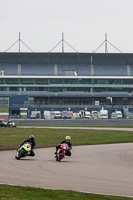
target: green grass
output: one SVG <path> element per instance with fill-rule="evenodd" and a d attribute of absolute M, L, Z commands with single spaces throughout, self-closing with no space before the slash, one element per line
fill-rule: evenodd
<path fill-rule="evenodd" d="M 54 146 L 64 139 L 66 135 L 70 135 L 72 139 L 72 144 L 75 145 L 88 145 L 101 144 L 122 143 L 128 143 L 133 142 L 133 132 L 129 131 L 125 131 L 105 130 L 89 130 L 83 129 L 85 130 L 75 129 L 50 129 L 44 128 L 46 129 L 40 128 L 0 128 L 0 144 L 19 144 L 24 140 L 30 135 L 32 134 L 36 137 L 35 138 L 37 144 L 41 143 L 40 147 L 53 146 Z M 16 146 L 13 148 L 12 149 L 16 149 Z"/>
<path fill-rule="evenodd" d="M 29 187 L 13 186 L 4 185 L 0 185 L 0 199 L 3 200 L 63 200 L 61 199 L 70 200 L 126 200 L 133 199 L 133 198 L 124 197 L 120 197 L 103 195 L 82 193 L 73 191 L 55 190 L 45 189 Z"/>

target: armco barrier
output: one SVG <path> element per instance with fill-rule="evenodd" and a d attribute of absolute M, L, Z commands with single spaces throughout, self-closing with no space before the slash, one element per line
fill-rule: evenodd
<path fill-rule="evenodd" d="M 59 120 L 52 119 L 54 120 L 35 119 L 26 119 L 28 120 L 22 119 L 12 119 L 16 124 L 17 125 L 37 125 L 44 126 L 42 125 L 49 126 L 88 126 L 105 126 L 122 125 L 129 126 L 133 125 L 133 119 L 81 119 L 71 120 L 72 119 L 64 120 L 61 119 Z"/>

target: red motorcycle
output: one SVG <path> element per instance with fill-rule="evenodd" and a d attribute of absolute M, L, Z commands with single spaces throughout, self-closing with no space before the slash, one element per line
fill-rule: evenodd
<path fill-rule="evenodd" d="M 61 159 L 65 158 L 65 156 L 69 148 L 67 144 L 61 144 L 60 148 L 58 149 L 57 154 L 56 161 L 60 162 L 61 160 Z"/>

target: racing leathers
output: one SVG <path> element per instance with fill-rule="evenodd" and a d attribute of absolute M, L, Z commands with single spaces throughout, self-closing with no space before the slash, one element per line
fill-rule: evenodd
<path fill-rule="evenodd" d="M 34 139 L 31 140 L 29 137 L 28 139 L 22 142 L 20 146 L 21 146 L 27 142 L 29 142 L 31 145 L 31 151 L 29 155 L 30 156 L 35 156 L 35 154 L 33 150 L 34 150 L 36 144 Z"/>

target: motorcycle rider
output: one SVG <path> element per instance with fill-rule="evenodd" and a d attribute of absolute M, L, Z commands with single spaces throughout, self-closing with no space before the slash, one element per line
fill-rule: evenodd
<path fill-rule="evenodd" d="M 72 143 L 69 141 L 71 141 L 71 137 L 70 136 L 66 136 L 65 138 L 66 139 L 61 142 L 56 146 L 56 150 L 55 154 L 57 155 L 57 152 L 61 145 L 62 144 L 64 143 L 68 145 L 69 148 L 66 155 L 69 156 L 71 156 L 71 151 L 70 151 L 72 148 Z M 56 157 L 56 156 L 55 155 L 55 157 Z"/>
<path fill-rule="evenodd" d="M 34 150 L 35 145 L 36 145 L 34 136 L 32 135 L 30 135 L 29 138 L 22 142 L 20 146 L 21 146 L 27 142 L 29 142 L 31 145 L 31 151 L 29 155 L 31 156 L 35 156 L 35 154 L 33 150 Z"/>
<path fill-rule="evenodd" d="M 11 122 L 12 123 L 10 119 L 7 123 L 7 126 L 10 126 Z"/>

